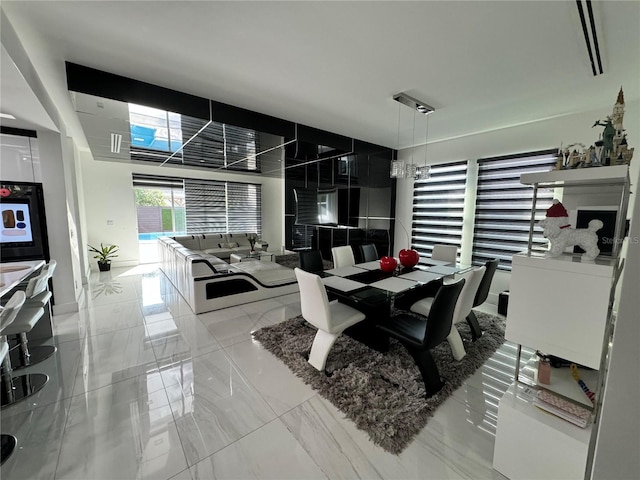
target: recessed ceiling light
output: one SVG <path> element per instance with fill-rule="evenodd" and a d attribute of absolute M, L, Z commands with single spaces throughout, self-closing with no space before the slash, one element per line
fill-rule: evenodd
<path fill-rule="evenodd" d="M 0 118 L 4 118 L 14 120 L 16 119 L 16 117 L 10 114 L 4 113 L 0 113 Z"/>
<path fill-rule="evenodd" d="M 122 140 L 122 136 L 121 134 L 111 133 L 111 152 L 114 153 L 120 153 L 121 144 Z"/>

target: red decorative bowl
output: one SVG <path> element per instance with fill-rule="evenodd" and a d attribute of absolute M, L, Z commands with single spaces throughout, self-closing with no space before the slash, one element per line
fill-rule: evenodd
<path fill-rule="evenodd" d="M 405 267 L 410 268 L 415 266 L 419 261 L 419 256 L 418 252 L 412 249 L 402 249 L 399 253 L 399 259 L 401 264 Z"/>
<path fill-rule="evenodd" d="M 393 272 L 397 266 L 397 262 L 394 257 L 384 256 L 380 258 L 380 268 L 385 272 Z"/>

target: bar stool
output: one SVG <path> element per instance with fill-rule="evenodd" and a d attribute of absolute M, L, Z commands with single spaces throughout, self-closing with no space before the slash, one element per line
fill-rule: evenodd
<path fill-rule="evenodd" d="M 39 363 L 53 355 L 58 349 L 54 346 L 46 345 L 29 347 L 27 333 L 31 331 L 44 314 L 44 306 L 50 301 L 51 295 L 48 289 L 49 272 L 44 270 L 36 277 L 30 279 L 25 292 L 27 299 L 12 323 L 5 328 L 3 335 L 17 335 L 17 343 L 9 350 L 14 371 Z"/>
<path fill-rule="evenodd" d="M 12 369 L 10 355 L 6 354 L 2 360 L 1 377 L 2 388 L 1 389 L 1 407 L 4 408 L 20 401 L 36 393 L 42 389 L 48 381 L 48 375 L 39 373 L 29 374 L 12 377 Z M 14 293 L 5 307 L 0 313 L 0 335 L 5 343 L 6 341 L 6 332 L 8 332 L 19 315 L 24 304 L 26 297 L 25 292 L 19 291 Z"/>
<path fill-rule="evenodd" d="M 0 436 L 0 465 L 4 464 L 6 460 L 10 457 L 14 450 L 17 444 L 17 440 L 15 436 L 7 434 L 2 433 Z M 0 363 L 2 363 L 7 355 L 9 351 L 8 344 L 3 336 L 0 340 Z"/>

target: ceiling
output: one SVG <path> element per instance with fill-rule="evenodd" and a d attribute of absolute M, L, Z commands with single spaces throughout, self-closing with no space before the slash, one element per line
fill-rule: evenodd
<path fill-rule="evenodd" d="M 28 50 L 33 45 L 40 46 L 35 65 L 44 82 L 66 60 L 393 148 L 424 143 L 424 134 L 415 136 L 412 120 L 403 121 L 402 110 L 391 96 L 402 91 L 435 107 L 435 113 L 429 116 L 429 142 L 459 137 L 601 107 L 608 113 L 622 84 L 627 103 L 640 101 L 640 2 L 593 1 L 604 75 L 593 76 L 575 1 L 317 2 L 135 2 L 20 2 L 3 0 L 2 8 Z M 49 92 L 74 135 L 82 134 L 67 92 Z M 9 78 L 2 68 L 2 97 L 14 78 Z M 13 105 L 20 120 L 27 110 Z M 25 127 L 38 121 L 25 118 Z"/>

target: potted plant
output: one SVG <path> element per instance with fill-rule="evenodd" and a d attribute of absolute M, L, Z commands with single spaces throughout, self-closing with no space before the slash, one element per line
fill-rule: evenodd
<path fill-rule="evenodd" d="M 117 257 L 116 253 L 119 247 L 115 245 L 106 245 L 106 246 L 101 243 L 99 248 L 94 247 L 89 244 L 89 250 L 97 254 L 92 258 L 98 259 L 98 265 L 99 271 L 110 271 L 111 262 L 111 258 Z"/>
<path fill-rule="evenodd" d="M 250 251 L 252 254 L 255 250 L 255 245 L 258 239 L 258 238 L 257 234 L 253 233 L 249 234 L 248 234 L 247 238 L 250 244 Z"/>

